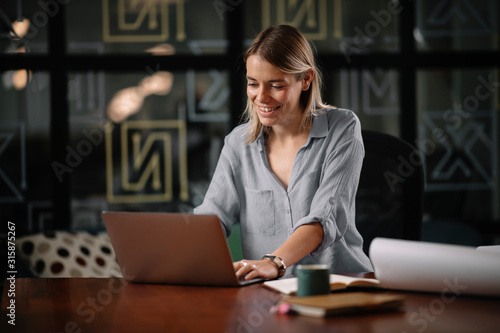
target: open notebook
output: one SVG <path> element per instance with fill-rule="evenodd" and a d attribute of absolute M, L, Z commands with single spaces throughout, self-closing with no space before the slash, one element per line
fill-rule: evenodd
<path fill-rule="evenodd" d="M 364 278 L 360 278 L 342 275 L 334 274 L 330 274 L 330 290 L 332 291 L 344 289 L 357 287 L 370 288 L 380 288 L 380 282 L 376 279 Z M 298 281 L 296 277 L 292 277 L 294 278 L 289 278 L 277 280 L 266 281 L 262 284 L 268 288 L 279 292 L 285 295 L 295 295 L 298 289 Z"/>

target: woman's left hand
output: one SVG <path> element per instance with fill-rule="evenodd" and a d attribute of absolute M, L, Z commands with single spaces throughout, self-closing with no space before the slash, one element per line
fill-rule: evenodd
<path fill-rule="evenodd" d="M 236 277 L 239 278 L 243 275 L 245 280 L 249 280 L 255 278 L 273 279 L 277 277 L 279 273 L 278 268 L 276 264 L 270 260 L 266 259 L 258 260 L 244 260 L 233 262 L 233 266 L 235 271 Z"/>

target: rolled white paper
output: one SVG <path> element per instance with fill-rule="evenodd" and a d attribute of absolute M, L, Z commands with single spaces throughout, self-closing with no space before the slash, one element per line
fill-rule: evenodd
<path fill-rule="evenodd" d="M 500 254 L 492 251 L 478 251 L 473 247 L 464 246 L 382 238 L 376 238 L 371 243 L 369 252 L 375 271 L 376 278 L 380 281 L 382 286 L 391 289 L 434 292 L 438 292 L 447 297 L 457 296 L 461 294 L 500 296 Z"/>

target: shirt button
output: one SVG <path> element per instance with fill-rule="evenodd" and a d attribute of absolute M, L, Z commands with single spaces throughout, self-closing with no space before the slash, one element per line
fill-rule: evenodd
<path fill-rule="evenodd" d="M 334 203 L 334 199 L 332 196 L 329 200 L 329 203 L 333 205 Z"/>

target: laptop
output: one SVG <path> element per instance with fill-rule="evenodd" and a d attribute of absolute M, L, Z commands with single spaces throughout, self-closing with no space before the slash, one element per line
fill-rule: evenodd
<path fill-rule="evenodd" d="M 241 286 L 263 281 L 263 279 L 244 280 L 236 278 L 229 249 L 218 217 L 214 215 L 201 215 L 177 213 L 137 212 L 115 212 L 103 211 L 102 217 L 124 279 L 129 282 L 144 283 L 187 285 L 220 286 Z"/>

